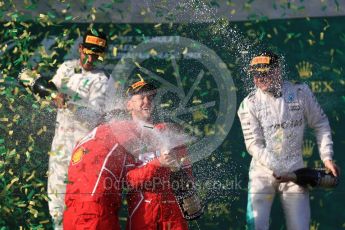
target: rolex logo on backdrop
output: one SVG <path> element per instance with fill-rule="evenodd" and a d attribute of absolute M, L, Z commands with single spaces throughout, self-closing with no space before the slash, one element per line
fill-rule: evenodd
<path fill-rule="evenodd" d="M 333 83 L 333 81 L 319 80 L 309 80 L 310 84 L 309 84 L 312 91 L 312 92 L 317 93 L 330 93 L 334 92 Z M 310 62 L 306 61 L 301 61 L 295 66 L 298 72 L 300 79 L 305 80 L 306 80 L 312 77 L 313 75 L 313 66 Z"/>
<path fill-rule="evenodd" d="M 314 66 L 310 63 L 306 61 L 301 61 L 303 62 L 298 63 L 296 66 L 299 76 L 302 79 L 307 79 L 311 77 L 313 73 L 312 70 L 312 66 Z"/>
<path fill-rule="evenodd" d="M 315 145 L 312 140 L 305 140 L 303 144 L 302 150 L 303 152 L 303 157 L 304 157 L 308 158 L 312 156 Z"/>

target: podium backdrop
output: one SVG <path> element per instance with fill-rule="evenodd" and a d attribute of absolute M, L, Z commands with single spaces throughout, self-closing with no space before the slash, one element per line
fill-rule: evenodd
<path fill-rule="evenodd" d="M 121 85 L 126 78 L 134 78 L 138 73 L 162 84 L 163 79 L 170 83 L 166 94 L 161 96 L 160 107 L 169 112 L 177 108 L 182 99 L 173 92 L 174 86 L 182 86 L 186 98 L 190 89 L 194 90 L 186 105 L 195 109 L 181 115 L 180 119 L 184 121 L 183 126 L 200 140 L 204 137 L 215 136 L 221 144 L 214 147 L 213 153 L 207 154 L 193 164 L 199 192 L 206 204 L 205 214 L 200 220 L 190 222 L 191 229 L 244 229 L 247 195 L 248 171 L 251 157 L 246 152 L 238 118 L 234 113 L 245 96 L 251 91 L 252 83 L 244 71 L 248 57 L 253 50 L 263 47 L 268 47 L 283 55 L 285 62 L 284 77 L 293 81 L 305 82 L 310 86 L 329 118 L 332 129 L 336 163 L 345 171 L 345 123 L 344 119 L 345 105 L 345 76 L 344 72 L 345 54 L 345 36 L 344 25 L 345 17 L 330 17 L 328 18 L 311 18 L 233 22 L 222 20 L 212 23 L 176 24 L 94 24 L 98 28 L 102 28 L 109 35 L 109 52 L 104 68 Z M 51 141 L 54 133 L 55 108 L 45 101 L 39 102 L 19 84 L 16 78 L 21 69 L 27 66 L 37 66 L 45 77 L 51 77 L 63 60 L 76 57 L 76 50 L 81 33 L 86 30 L 89 24 L 64 23 L 48 25 L 36 21 L 16 22 L 1 22 L 0 29 L 1 53 L 0 104 L 0 222 L 1 229 L 26 228 L 52 228 L 48 210 L 46 189 L 48 161 Z M 340 185 L 334 190 L 312 190 L 310 194 L 312 214 L 311 229 L 345 229 L 345 186 L 341 178 Z M 303 147 L 305 164 L 311 167 L 322 167 L 312 130 L 307 130 Z M 186 38 L 193 44 L 180 44 L 181 52 L 177 57 L 168 50 L 159 51 L 160 48 L 149 48 L 141 53 L 132 53 L 138 44 L 144 44 L 148 47 L 152 39 L 168 48 L 170 43 L 187 41 L 179 37 Z M 280 203 L 277 198 L 271 213 L 271 229 L 286 229 Z M 131 69 L 125 65 L 121 66 L 121 58 L 131 53 L 140 57 L 142 61 L 139 65 L 155 74 L 159 79 L 154 79 L 152 74 L 143 72 L 138 66 Z M 121 224 L 125 226 L 126 216 L 125 201 L 120 216 Z M 156 116 L 161 120 L 170 120 L 169 116 Z M 223 84 L 230 80 L 234 81 L 232 87 Z M 206 63 L 210 63 L 219 68 L 212 70 Z M 202 72 L 199 84 L 193 85 Z M 205 144 L 212 144 L 213 139 L 209 139 Z M 218 59 L 209 59 L 215 53 Z M 193 154 L 197 155 L 199 149 L 194 149 Z M 218 121 L 216 117 L 225 117 Z M 177 81 L 176 72 L 181 82 Z M 235 116 L 233 120 L 227 118 Z M 231 129 L 227 133 L 227 126 Z"/>

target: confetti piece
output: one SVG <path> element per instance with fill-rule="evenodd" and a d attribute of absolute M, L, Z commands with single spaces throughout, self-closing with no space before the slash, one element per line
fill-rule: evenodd
<path fill-rule="evenodd" d="M 164 74 L 165 73 L 164 70 L 160 69 L 156 69 L 157 74 L 158 73 L 160 73 Z"/>
<path fill-rule="evenodd" d="M 171 104 L 167 103 L 164 103 L 160 104 L 161 109 L 162 108 L 166 108 L 171 106 Z"/>
<path fill-rule="evenodd" d="M 16 205 L 18 206 L 16 207 L 20 207 L 20 208 L 28 206 L 24 203 L 20 203 Z"/>
<path fill-rule="evenodd" d="M 19 179 L 18 177 L 14 177 L 16 178 L 12 179 L 8 185 L 6 185 L 5 189 L 0 193 L 0 197 L 3 196 L 4 192 L 5 192 L 10 189 L 13 185 L 15 183 L 20 180 Z"/>
<path fill-rule="evenodd" d="M 141 74 L 139 73 L 137 73 L 136 76 L 140 78 L 142 81 L 143 78 Z"/>
<path fill-rule="evenodd" d="M 155 49 L 151 49 L 149 52 L 150 55 L 155 56 L 158 54 L 156 50 Z"/>
<path fill-rule="evenodd" d="M 28 200 L 32 200 L 31 199 L 35 193 L 35 190 L 31 190 L 27 197 Z"/>
<path fill-rule="evenodd" d="M 113 47 L 113 52 L 112 53 L 115 58 L 117 55 L 117 49 L 118 51 L 117 47 Z"/>
<path fill-rule="evenodd" d="M 203 102 L 199 99 L 193 98 L 192 103 L 195 104 L 199 104 Z"/>
<path fill-rule="evenodd" d="M 116 35 L 111 36 L 110 38 L 112 41 L 116 39 L 117 37 L 118 39 L 118 35 L 114 34 Z"/>
<path fill-rule="evenodd" d="M 203 111 L 198 110 L 198 111 L 193 112 L 193 120 L 197 122 L 202 121 L 200 120 L 205 120 L 207 117 Z"/>
<path fill-rule="evenodd" d="M 202 93 L 201 92 L 200 96 L 203 97 L 208 95 L 209 93 L 206 91 Z"/>
<path fill-rule="evenodd" d="M 140 29 L 136 28 L 135 27 L 135 31 L 139 34 L 142 34 L 142 31 Z"/>
<path fill-rule="evenodd" d="M 74 16 L 66 16 L 65 19 L 67 21 L 71 20 L 73 17 Z"/>
<path fill-rule="evenodd" d="M 99 36 L 98 31 L 96 29 L 92 28 L 91 27 L 91 31 L 93 35 L 98 36 Z M 94 11 L 94 8 L 93 9 Z"/>
<path fill-rule="evenodd" d="M 26 182 L 28 182 L 32 179 L 33 179 L 36 173 L 36 171 L 33 171 L 31 175 L 26 179 Z"/>
<path fill-rule="evenodd" d="M 188 53 L 188 47 L 187 47 L 183 50 L 182 54 L 184 54 L 184 55 Z"/>
<path fill-rule="evenodd" d="M 3 207 L 3 210 L 7 212 L 8 213 L 12 212 L 11 211 L 8 207 Z"/>
<path fill-rule="evenodd" d="M 0 146 L 0 155 L 4 155 L 7 151 L 6 147 L 4 146 Z"/>
<path fill-rule="evenodd" d="M 36 218 L 37 217 L 39 212 L 35 209 L 30 207 L 29 206 L 29 211 L 32 215 L 33 214 L 34 217 Z"/>
<path fill-rule="evenodd" d="M 40 224 L 47 224 L 51 221 L 47 220 L 42 220 L 44 221 L 39 221 Z"/>
<path fill-rule="evenodd" d="M 12 25 L 14 23 L 10 21 L 10 22 L 4 24 L 4 27 L 8 27 Z"/>
<path fill-rule="evenodd" d="M 317 42 L 310 39 L 307 40 L 310 46 L 314 45 L 314 44 Z"/>
<path fill-rule="evenodd" d="M 54 19 L 57 17 L 53 14 L 54 13 L 49 12 L 47 13 L 49 18 Z"/>
<path fill-rule="evenodd" d="M 324 38 L 324 32 L 321 32 L 320 35 L 320 40 L 323 40 Z"/>

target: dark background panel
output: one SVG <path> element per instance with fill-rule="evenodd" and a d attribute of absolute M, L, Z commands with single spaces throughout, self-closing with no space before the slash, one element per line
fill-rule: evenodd
<path fill-rule="evenodd" d="M 344 87 L 345 78 L 343 69 L 345 44 L 345 34 L 343 30 L 344 17 L 329 17 L 326 18 L 273 20 L 265 21 L 235 22 L 221 21 L 214 23 L 174 24 L 163 24 L 159 26 L 155 24 L 94 24 L 109 34 L 114 39 L 110 41 L 109 56 L 106 65 L 108 72 L 112 71 L 113 65 L 117 63 L 120 55 L 129 52 L 131 47 L 151 37 L 160 36 L 182 36 L 198 41 L 216 52 L 231 72 L 237 92 L 237 106 L 250 91 L 252 83 L 243 70 L 252 51 L 265 47 L 273 48 L 285 57 L 285 77 L 291 80 L 305 82 L 311 87 L 330 120 L 334 140 L 335 158 L 340 167 L 345 168 L 343 152 L 345 142 L 344 119 L 345 100 Z M 47 207 L 46 184 L 46 174 L 50 145 L 54 131 L 55 111 L 52 106 L 39 103 L 17 83 L 16 77 L 21 69 L 27 64 L 42 63 L 39 67 L 41 72 L 50 77 L 64 58 L 73 57 L 74 41 L 89 25 L 66 23 L 48 26 L 29 21 L 25 24 L 17 23 L 8 25 L 6 21 L 1 24 L 1 64 L 0 95 L 1 99 L 0 126 L 1 132 L 0 143 L 0 226 L 10 229 L 22 226 L 26 228 L 35 227 L 51 228 L 51 224 Z M 194 170 L 201 195 L 206 204 L 205 215 L 197 221 L 191 222 L 191 229 L 244 229 L 247 197 L 248 168 L 251 159 L 245 149 L 239 121 L 236 116 L 232 127 L 222 145 L 206 159 L 194 164 Z M 318 190 L 311 191 L 312 229 L 340 229 L 345 227 L 344 201 L 345 187 L 344 183 L 340 183 L 339 187 L 332 191 Z M 321 167 L 314 136 L 311 130 L 307 130 L 305 139 L 311 142 L 311 148 L 304 146 L 305 164 L 311 167 Z M 271 229 L 285 229 L 284 224 L 283 212 L 277 198 L 271 213 L 272 222 Z M 157 68 L 161 65 L 168 70 L 172 67 L 170 62 L 149 60 L 145 65 Z M 183 73 L 187 77 L 197 73 L 198 69 L 181 64 Z M 208 94 L 205 99 L 219 99 L 217 89 Z M 125 223 L 126 214 L 125 205 L 121 212 L 121 223 Z M 112 56 L 113 46 L 117 47 L 117 57 Z M 193 82 L 186 80 L 184 86 L 188 89 Z M 51 45 L 43 39 L 53 39 Z M 173 74 L 166 75 L 173 82 Z M 208 125 L 206 120 L 200 127 Z M 43 46 L 50 48 L 45 52 Z M 8 49 L 3 49 L 6 42 Z M 215 85 L 210 78 L 210 84 Z"/>

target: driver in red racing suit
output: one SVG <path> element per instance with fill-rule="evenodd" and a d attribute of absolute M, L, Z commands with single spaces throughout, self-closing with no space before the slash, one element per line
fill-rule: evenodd
<path fill-rule="evenodd" d="M 133 170 L 129 169 L 126 178 L 130 190 L 127 195 L 129 217 L 127 224 L 127 229 L 132 230 L 146 229 L 150 230 L 163 229 L 169 230 L 172 229 L 181 230 L 188 229 L 188 225 L 182 214 L 171 188 L 169 180 L 171 171 L 170 167 L 163 167 L 159 160 L 158 156 L 164 156 L 162 151 L 153 149 L 139 154 L 139 161 L 136 162 L 136 166 Z M 170 129 L 166 124 L 158 124 L 152 129 L 161 133 L 162 135 Z M 184 148 L 175 155 L 176 159 L 181 159 L 187 155 L 186 148 Z M 185 162 L 182 168 L 186 170 L 191 176 L 191 164 Z"/>
<path fill-rule="evenodd" d="M 128 166 L 131 166 L 133 159 L 131 155 L 127 153 L 124 147 L 130 141 L 137 137 L 135 123 L 131 121 L 117 121 L 100 126 L 96 128 L 79 142 L 73 151 L 68 172 L 68 179 L 65 198 L 66 210 L 64 211 L 63 222 L 64 229 L 120 229 L 117 214 L 121 204 L 121 194 L 124 180 Z"/>
<path fill-rule="evenodd" d="M 155 230 L 159 229 L 174 230 L 184 230 L 189 228 L 187 222 L 183 217 L 173 192 L 169 183 L 169 179 L 171 171 L 170 167 L 176 165 L 176 160 L 186 156 L 187 153 L 185 148 L 175 154 L 169 153 L 169 148 L 166 143 L 170 143 L 170 148 L 185 143 L 186 139 L 183 135 L 174 131 L 175 129 L 164 123 L 156 125 L 152 125 L 151 112 L 153 108 L 152 101 L 155 94 L 154 87 L 142 80 L 133 84 L 127 92 L 128 96 L 127 109 L 130 113 L 134 121 L 138 121 L 142 128 L 142 133 L 141 137 L 142 142 L 141 149 L 133 153 L 137 160 L 135 168 L 131 167 L 126 176 L 127 183 L 129 190 L 127 197 L 129 217 L 127 223 L 127 229 L 132 230 Z M 185 168 L 191 176 L 191 164 L 185 161 L 182 168 Z M 181 140 L 171 140 L 178 136 Z"/>

